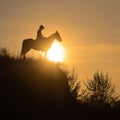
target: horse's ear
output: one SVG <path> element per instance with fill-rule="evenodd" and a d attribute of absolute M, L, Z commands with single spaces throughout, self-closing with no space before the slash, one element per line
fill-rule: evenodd
<path fill-rule="evenodd" d="M 55 32 L 58 33 L 58 31 Z"/>

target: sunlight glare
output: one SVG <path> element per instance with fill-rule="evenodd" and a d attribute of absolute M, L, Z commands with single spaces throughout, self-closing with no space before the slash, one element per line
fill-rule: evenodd
<path fill-rule="evenodd" d="M 52 45 L 51 44 L 51 48 L 50 48 L 47 53 L 47 57 L 50 61 L 59 62 L 63 62 L 65 57 L 65 52 L 63 47 L 60 42 L 54 41 Z"/>

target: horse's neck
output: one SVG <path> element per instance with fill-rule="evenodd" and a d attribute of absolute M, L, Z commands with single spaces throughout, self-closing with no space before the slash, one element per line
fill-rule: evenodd
<path fill-rule="evenodd" d="M 56 37 L 55 38 L 55 33 L 53 34 L 47 38 L 50 40 L 48 41 L 53 42 L 54 41 Z"/>

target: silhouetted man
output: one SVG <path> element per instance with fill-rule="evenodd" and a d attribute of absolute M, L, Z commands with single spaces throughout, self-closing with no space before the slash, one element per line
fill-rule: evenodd
<path fill-rule="evenodd" d="M 36 40 L 42 40 L 46 38 L 42 35 L 42 29 L 43 31 L 44 27 L 43 25 L 40 25 L 38 31 L 37 30 L 37 35 Z"/>

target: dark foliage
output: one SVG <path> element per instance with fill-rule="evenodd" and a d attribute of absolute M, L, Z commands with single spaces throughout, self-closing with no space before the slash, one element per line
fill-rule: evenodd
<path fill-rule="evenodd" d="M 87 94 L 86 98 L 87 102 L 101 103 L 108 104 L 112 106 L 118 101 L 118 96 L 116 94 L 115 90 L 115 86 L 112 85 L 111 80 L 108 76 L 108 75 L 109 74 L 105 75 L 102 73 L 96 72 L 93 77 L 92 79 L 88 79 L 87 83 L 85 84 L 86 88 L 86 94 Z"/>
<path fill-rule="evenodd" d="M 74 120 L 79 119 L 83 120 L 88 119 L 106 119 L 111 118 L 115 119 L 120 116 L 119 115 L 119 111 L 117 106 L 120 106 L 119 102 L 117 103 L 115 108 L 112 108 L 108 106 L 96 107 L 86 103 L 77 102 L 72 95 L 68 84 L 68 77 L 65 72 L 59 68 L 57 64 L 49 62 L 45 60 L 36 60 L 30 59 L 22 60 L 19 58 L 15 58 L 11 57 L 7 54 L 0 54 L 0 114 L 1 120 L 5 119 L 9 119 L 22 120 L 20 119 L 31 120 L 44 119 L 44 120 L 48 119 L 63 120 L 63 119 L 70 120 Z M 95 116 L 98 115 L 99 117 Z M 72 78 L 71 76 L 70 79 Z"/>

